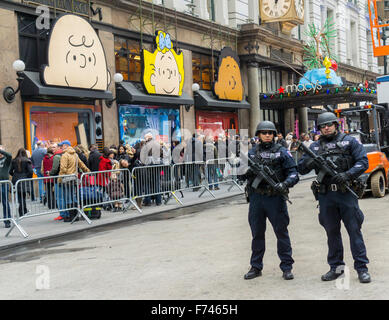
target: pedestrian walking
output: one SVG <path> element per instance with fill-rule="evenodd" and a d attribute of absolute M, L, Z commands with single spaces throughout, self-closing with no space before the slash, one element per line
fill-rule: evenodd
<path fill-rule="evenodd" d="M 345 184 L 349 185 L 363 173 L 368 167 L 368 159 L 364 147 L 353 137 L 340 132 L 337 117 L 331 111 L 319 115 L 318 124 L 321 134 L 319 140 L 312 143 L 310 148 L 314 153 L 323 157 L 326 161 L 330 160 L 338 165 L 338 174 L 331 178 L 327 173 L 319 183 L 315 183 L 315 192 L 319 202 L 319 222 L 325 229 L 327 236 L 328 250 L 327 261 L 330 267 L 329 271 L 321 277 L 322 281 L 329 281 L 334 280 L 344 273 L 343 247 L 341 233 L 341 221 L 343 221 L 350 238 L 350 245 L 354 263 L 354 267 L 358 274 L 359 281 L 364 284 L 371 281 L 367 266 L 368 261 L 365 244 L 362 235 L 361 228 L 364 216 L 358 205 L 358 200 L 351 192 L 344 188 Z M 298 163 L 298 172 L 305 175 L 313 169 L 318 173 L 320 169 L 315 161 L 305 153 Z"/>
<path fill-rule="evenodd" d="M 248 157 L 257 164 L 268 166 L 274 173 L 272 179 L 278 182 L 273 189 L 269 183 L 263 179 L 258 181 L 255 172 L 251 166 L 242 178 L 247 180 L 249 204 L 249 222 L 252 234 L 252 253 L 250 262 L 251 267 L 248 273 L 244 275 L 244 279 L 252 279 L 262 275 L 263 263 L 263 258 L 265 251 L 265 241 L 266 219 L 269 219 L 277 238 L 277 252 L 281 262 L 280 266 L 285 280 L 290 280 L 294 278 L 292 271 L 292 266 L 294 262 L 292 255 L 292 249 L 287 227 L 289 223 L 289 219 L 286 201 L 283 195 L 287 193 L 289 188 L 293 187 L 299 180 L 295 163 L 288 150 L 275 142 L 275 136 L 277 132 L 274 123 L 267 121 L 261 121 L 256 128 L 256 134 L 259 139 L 259 143 L 248 152 Z"/>

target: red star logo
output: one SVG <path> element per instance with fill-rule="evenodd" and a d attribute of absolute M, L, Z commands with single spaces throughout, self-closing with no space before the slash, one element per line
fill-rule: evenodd
<path fill-rule="evenodd" d="M 278 89 L 278 90 L 280 94 L 283 94 L 285 90 L 282 86 Z"/>

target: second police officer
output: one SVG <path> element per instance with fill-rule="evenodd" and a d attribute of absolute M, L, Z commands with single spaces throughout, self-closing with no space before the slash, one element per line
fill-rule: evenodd
<path fill-rule="evenodd" d="M 354 261 L 354 265 L 361 283 L 367 283 L 371 281 L 367 266 L 368 260 L 365 246 L 361 231 L 361 227 L 364 217 L 358 205 L 358 199 L 349 191 L 342 189 L 345 183 L 349 184 L 363 173 L 368 167 L 368 160 L 365 149 L 355 138 L 342 133 L 338 129 L 339 124 L 336 115 L 330 112 L 326 112 L 319 115 L 318 120 L 318 127 L 321 132 L 320 139 L 310 145 L 310 149 L 316 154 L 321 156 L 326 160 L 330 160 L 337 165 L 339 174 L 333 177 L 325 176 L 321 183 L 317 185 L 317 195 L 319 203 L 319 221 L 326 231 L 328 242 L 328 253 L 327 260 L 330 267 L 329 271 L 320 278 L 324 281 L 334 280 L 344 273 L 343 247 L 340 229 L 342 220 L 350 238 L 350 245 Z M 315 168 L 318 173 L 318 168 L 314 161 L 305 153 L 298 163 L 298 173 L 306 174 Z"/>
<path fill-rule="evenodd" d="M 252 234 L 252 253 L 250 262 L 251 267 L 247 274 L 244 275 L 244 279 L 248 280 L 262 275 L 263 263 L 263 258 L 265 251 L 265 240 L 266 218 L 268 218 L 273 227 L 277 240 L 277 252 L 281 261 L 280 266 L 283 273 L 282 275 L 285 280 L 290 280 L 294 278 L 292 271 L 292 265 L 294 261 L 292 257 L 292 249 L 287 227 L 289 223 L 289 219 L 286 201 L 281 195 L 299 181 L 296 165 L 289 151 L 280 145 L 275 143 L 275 136 L 277 132 L 274 124 L 269 121 L 262 121 L 257 126 L 255 135 L 259 138 L 259 143 L 249 151 L 248 155 L 251 159 L 260 160 L 262 164 L 269 166 L 275 174 L 275 179 L 278 183 L 273 189 L 263 179 L 255 189 L 251 186 L 256 177 L 253 171 L 249 169 L 243 177 L 248 180 L 249 215 L 248 219 Z"/>

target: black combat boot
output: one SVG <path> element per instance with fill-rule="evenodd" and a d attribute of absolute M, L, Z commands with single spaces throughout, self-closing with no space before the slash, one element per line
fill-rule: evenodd
<path fill-rule="evenodd" d="M 292 270 L 287 270 L 289 271 L 284 271 L 282 276 L 284 279 L 285 280 L 290 280 L 294 279 L 294 276 L 292 272 L 290 271 Z"/>
<path fill-rule="evenodd" d="M 366 271 L 361 271 L 363 272 L 358 272 L 358 276 L 360 283 L 369 283 L 371 282 L 371 278 L 369 273 Z"/>
<path fill-rule="evenodd" d="M 345 272 L 342 270 L 339 272 L 334 271 L 336 270 L 330 270 L 330 271 L 323 275 L 322 274 L 321 280 L 324 281 L 331 281 L 335 280 Z"/>
<path fill-rule="evenodd" d="M 244 275 L 244 279 L 249 280 L 249 279 L 253 279 L 253 278 L 261 276 L 262 274 L 261 270 L 258 269 L 254 267 L 250 267 L 252 268 Z"/>

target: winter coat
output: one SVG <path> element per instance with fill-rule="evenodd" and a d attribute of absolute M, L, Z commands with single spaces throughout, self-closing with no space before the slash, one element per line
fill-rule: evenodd
<path fill-rule="evenodd" d="M 100 159 L 102 156 L 96 149 L 89 154 L 88 162 L 88 166 L 91 171 L 91 172 L 95 172 L 99 171 L 99 167 Z"/>
<path fill-rule="evenodd" d="M 196 138 L 193 138 L 187 142 L 187 145 L 184 152 L 184 162 L 204 161 L 203 160 L 203 144 L 200 140 Z"/>
<path fill-rule="evenodd" d="M 11 165 L 10 171 L 9 173 L 12 177 L 12 183 L 15 185 L 18 180 L 32 178 L 33 174 L 32 164 L 30 160 L 26 158 L 21 158 L 21 170 L 19 170 L 18 161 L 17 159 L 13 159 Z M 23 184 L 23 189 L 26 193 L 30 190 L 29 185 L 30 187 L 30 183 L 28 183 L 24 182 L 24 183 L 19 184 L 18 190 L 21 190 Z"/>
<path fill-rule="evenodd" d="M 58 176 L 60 169 L 60 162 L 63 151 L 61 150 L 57 150 L 59 151 L 55 152 L 53 159 L 53 163 L 52 168 L 49 173 L 50 176 Z"/>
<path fill-rule="evenodd" d="M 72 147 L 68 147 L 62 155 L 60 163 L 60 169 L 59 176 L 66 175 L 78 174 L 78 170 L 76 169 L 80 168 L 83 172 L 88 172 L 90 171 L 85 165 L 79 158 L 75 151 Z M 62 183 L 62 181 L 61 177 L 57 180 Z"/>
<path fill-rule="evenodd" d="M 9 171 L 11 164 L 12 160 L 12 156 L 11 154 L 4 151 L 5 150 L 0 150 L 0 152 L 3 156 L 0 160 L 0 180 L 9 180 Z"/>
<path fill-rule="evenodd" d="M 112 164 L 111 159 L 101 156 L 100 159 L 99 168 L 98 166 L 98 171 L 101 171 L 112 170 Z M 98 173 L 97 176 L 97 184 L 100 186 L 105 186 L 109 183 L 110 175 L 111 177 L 111 172 L 107 172 L 103 173 Z"/>
<path fill-rule="evenodd" d="M 50 176 L 49 172 L 52 170 L 53 165 L 54 155 L 52 154 L 46 154 L 43 159 L 42 164 L 41 171 L 44 177 Z M 46 183 L 50 182 L 50 179 L 44 179 L 44 183 Z"/>

